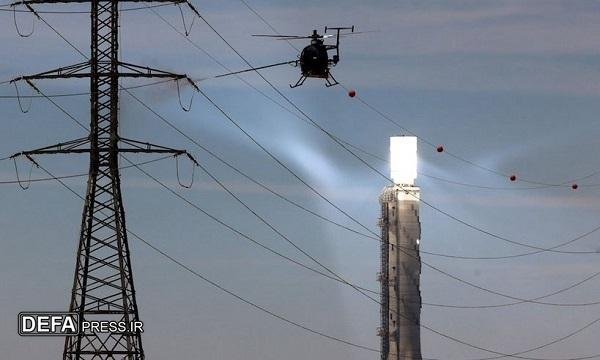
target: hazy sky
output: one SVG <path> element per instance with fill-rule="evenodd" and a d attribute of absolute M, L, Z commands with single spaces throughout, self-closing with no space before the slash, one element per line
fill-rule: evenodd
<path fill-rule="evenodd" d="M 286 1 L 246 0 L 282 34 L 306 34 L 322 27 L 355 25 L 358 31 L 376 31 L 342 39 L 341 61 L 333 71 L 339 82 L 356 89 L 362 99 L 429 141 L 482 166 L 542 182 L 559 183 L 594 173 L 600 166 L 597 114 L 600 110 L 600 3 L 588 1 Z M 265 251 L 208 219 L 133 168 L 121 172 L 129 228 L 199 272 L 255 302 L 304 325 L 362 345 L 378 347 L 379 306 L 349 288 L 318 276 Z M 134 274 L 141 319 L 145 322 L 144 345 L 148 359 L 377 359 L 378 355 L 330 341 L 275 320 L 202 282 L 131 237 Z M 66 310 L 70 297 L 82 202 L 55 182 L 39 182 L 22 192 L 17 185 L 0 185 L 0 351 L 2 360 L 59 359 L 62 355 L 62 339 L 19 338 L 15 325 L 19 311 Z M 567 186 L 522 190 L 530 185 L 500 177 L 462 162 L 419 142 L 419 173 L 495 189 L 467 187 L 419 175 L 422 199 L 460 219 L 511 239 L 547 249 L 600 226 L 600 175 L 580 180 L 577 192 Z M 278 107 L 234 77 L 199 82 L 202 89 L 269 150 L 310 183 L 375 232 L 378 215 L 377 196 L 387 182 L 315 129 Z M 121 99 L 121 135 L 188 150 L 217 177 L 292 240 L 353 283 L 378 290 L 379 243 L 334 227 L 277 199 L 211 158 L 124 93 Z M 479 310 L 423 306 L 422 324 L 473 345 L 505 353 L 520 352 L 559 339 L 600 317 L 600 305 L 576 307 L 523 304 Z M 136 89 L 133 93 L 192 137 L 245 172 L 309 208 L 355 229 L 359 227 L 322 201 L 270 159 L 200 96 L 195 96 L 190 113 L 180 109 L 174 84 Z M 567 287 L 598 272 L 598 255 L 541 254 L 501 260 L 463 260 L 422 254 L 423 262 L 470 282 L 517 298 L 536 298 Z M 306 112 L 332 133 L 381 157 L 387 157 L 388 137 L 404 132 L 347 95 L 342 87 L 326 88 L 321 80 L 309 79 L 302 88 L 288 89 L 299 78 L 298 70 L 284 65 L 262 73 Z M 121 13 L 122 60 L 205 78 L 226 72 L 147 9 Z M 0 81 L 82 61 L 81 57 L 43 23 L 36 20 L 34 35 L 21 39 L 15 31 L 12 12 L 1 11 L 0 16 Z M 258 241 L 308 265 L 314 265 L 255 218 L 198 169 L 192 190 L 178 188 L 174 161 L 164 160 L 144 168 L 197 204 Z M 0 156 L 84 136 L 84 132 L 45 99 L 34 99 L 30 113 L 22 114 L 15 99 L 1 99 Z M 193 1 L 194 5 L 252 64 L 261 65 L 295 59 L 297 52 L 284 42 L 249 36 L 272 31 L 239 1 Z M 531 251 L 472 230 L 422 204 L 422 251 L 464 256 L 503 256 Z M 452 305 L 491 305 L 515 302 L 462 284 L 424 265 L 422 276 L 423 302 Z M 599 323 L 570 338 L 521 356 L 548 359 L 583 357 L 600 353 L 597 338 Z M 476 359 L 495 355 L 462 345 L 422 329 L 423 357 L 447 359 Z M 205 24 L 197 20 L 189 38 L 233 70 L 247 67 Z M 86 53 L 89 46 L 89 16 L 45 14 L 44 18 Z M 600 299 L 600 279 L 595 278 L 545 301 L 553 303 L 588 303 Z M 60 176 L 87 171 L 87 159 L 82 156 L 38 157 L 42 165 Z M 88 91 L 85 81 L 38 81 L 38 86 L 48 94 Z M 86 96 L 55 99 L 83 123 L 88 123 L 89 102 Z M 562 249 L 578 251 L 600 251 L 599 234 L 594 233 Z M 183 30 L 179 11 L 171 6 L 155 9 L 179 29 Z M 255 73 L 243 78 L 277 100 L 283 102 Z M 13 180 L 16 174 L 10 161 L 0 162 L 0 180 Z M 30 29 L 32 15 L 19 13 L 15 20 L 24 33 Z M 65 181 L 82 195 L 86 189 L 84 177 Z M 84 6 L 55 5 L 44 10 L 85 10 Z M 387 174 L 387 164 L 368 156 L 364 159 Z M 182 161 L 182 180 L 189 180 L 190 166 Z M 14 95 L 14 87 L 1 85 L 0 95 Z M 190 98 L 191 89 L 182 88 L 182 102 Z M 44 177 L 43 171 L 34 169 L 32 177 Z M 183 7 L 188 25 L 193 15 Z M 130 159 L 140 162 L 153 158 L 138 156 Z M 19 163 L 22 173 L 29 169 L 24 161 Z M 23 84 L 20 92 L 32 94 Z M 124 85 L 143 84 L 127 80 Z"/>

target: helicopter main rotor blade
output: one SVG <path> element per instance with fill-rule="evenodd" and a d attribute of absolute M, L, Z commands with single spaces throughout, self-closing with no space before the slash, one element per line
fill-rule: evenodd
<path fill-rule="evenodd" d="M 373 30 L 369 31 L 364 31 L 348 33 L 340 33 L 340 37 L 345 36 L 353 35 L 357 35 L 371 33 L 377 33 L 382 31 L 380 30 Z"/>
<path fill-rule="evenodd" d="M 280 37 L 275 40 L 284 40 L 286 41 L 291 40 L 312 39 L 324 39 L 333 38 L 337 36 L 333 34 L 325 34 L 327 35 L 311 36 L 295 36 L 297 37 L 290 36 Z M 366 31 L 350 33 L 342 33 L 338 36 L 342 37 L 352 35 L 357 35 L 369 33 L 380 32 L 382 32 L 377 30 L 378 31 Z"/>
<path fill-rule="evenodd" d="M 316 35 L 318 36 L 313 35 L 311 36 L 307 36 L 287 37 L 282 37 L 275 40 L 292 40 L 311 39 L 323 39 L 328 38 L 335 37 L 335 35 Z"/>
<path fill-rule="evenodd" d="M 253 34 L 250 36 L 257 37 L 268 37 L 285 38 L 298 38 L 302 36 L 293 35 L 295 36 L 287 35 L 279 35 L 261 34 Z"/>
<path fill-rule="evenodd" d="M 282 62 L 264 66 L 251 68 L 243 70 L 227 73 L 215 76 L 213 77 L 215 78 L 219 78 L 238 74 L 253 71 L 255 71 L 268 68 L 273 67 L 290 64 L 294 64 L 298 62 L 298 60 L 294 60 L 290 61 Z"/>
<path fill-rule="evenodd" d="M 312 36 L 300 36 L 296 37 L 283 37 L 275 39 L 277 40 L 299 40 L 306 39 L 323 38 L 320 36 L 316 37 Z"/>
<path fill-rule="evenodd" d="M 328 34 L 330 35 L 306 35 L 308 36 L 298 35 L 293 36 L 291 35 L 281 35 L 261 34 L 254 34 L 250 36 L 256 37 L 260 37 L 277 38 L 276 40 L 286 40 L 307 39 L 320 39 L 327 38 L 335 36 L 335 35 Z"/>

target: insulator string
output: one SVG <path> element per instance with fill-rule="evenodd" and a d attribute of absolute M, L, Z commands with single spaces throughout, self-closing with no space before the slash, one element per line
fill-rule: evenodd
<path fill-rule="evenodd" d="M 194 93 L 193 92 L 191 97 L 188 105 L 187 108 L 183 105 L 181 97 L 181 92 L 180 88 L 179 79 L 177 79 L 176 82 L 177 89 L 178 99 L 180 106 L 184 112 L 189 112 L 191 109 L 194 97 Z"/>
<path fill-rule="evenodd" d="M 179 155 L 175 155 L 176 165 L 176 174 L 177 180 L 180 186 L 187 189 L 191 189 L 193 185 L 195 176 L 195 166 L 196 165 L 192 164 L 192 171 L 191 180 L 189 184 L 187 185 L 182 183 L 181 178 L 180 180 L 179 161 Z"/>
<path fill-rule="evenodd" d="M 31 166 L 29 171 L 28 178 L 26 182 L 23 182 L 20 178 L 18 167 L 17 163 L 16 158 L 13 158 L 13 162 L 16 174 L 17 183 L 22 190 L 26 190 L 30 188 L 32 175 L 32 171 L 35 163 L 31 163 Z M 23 184 L 26 183 L 26 185 Z"/>
<path fill-rule="evenodd" d="M 17 12 L 15 6 L 12 7 L 13 16 L 13 20 L 16 31 L 19 36 L 24 38 L 29 37 L 35 32 L 35 18 L 36 17 L 32 16 L 32 20 L 31 31 L 27 34 L 23 33 L 19 28 L 17 19 L 16 14 Z"/>
<path fill-rule="evenodd" d="M 189 36 L 193 27 L 195 23 L 196 17 L 194 16 L 190 25 L 188 29 L 187 27 L 185 17 L 181 8 L 181 5 L 179 4 L 177 5 L 181 16 L 182 21 L 185 34 L 185 36 Z"/>
<path fill-rule="evenodd" d="M 17 84 L 16 82 L 17 81 L 13 82 L 15 88 L 17 101 L 21 112 L 24 114 L 28 113 L 31 109 L 33 100 L 33 98 L 29 97 L 29 104 L 24 108 L 21 95 Z"/>

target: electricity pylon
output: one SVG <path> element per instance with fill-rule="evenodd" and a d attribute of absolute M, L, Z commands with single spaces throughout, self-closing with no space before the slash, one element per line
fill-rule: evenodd
<path fill-rule="evenodd" d="M 139 321 L 139 316 L 131 264 L 125 217 L 120 185 L 119 158 L 123 153 L 167 153 L 175 156 L 186 155 L 196 162 L 185 150 L 179 150 L 119 137 L 119 78 L 171 78 L 176 81 L 185 80 L 196 86 L 187 76 L 122 62 L 118 57 L 119 5 L 123 0 L 29 0 L 18 2 L 12 5 L 23 5 L 36 15 L 33 4 L 64 3 L 70 4 L 90 2 L 91 6 L 91 54 L 85 62 L 15 79 L 25 81 L 39 92 L 32 81 L 43 79 L 89 78 L 91 113 L 88 136 L 38 149 L 19 153 L 13 156 L 22 155 L 35 162 L 33 155 L 89 153 L 89 174 L 76 261 L 76 266 L 69 310 L 79 315 L 79 321 L 116 321 L 128 323 Z M 140 329 L 108 333 L 96 333 L 88 329 L 75 336 L 69 336 L 65 339 L 63 360 L 86 359 L 144 359 Z M 149 2 L 188 3 L 182 0 L 143 0 Z M 140 0 L 125 0 L 127 2 L 137 2 Z"/>

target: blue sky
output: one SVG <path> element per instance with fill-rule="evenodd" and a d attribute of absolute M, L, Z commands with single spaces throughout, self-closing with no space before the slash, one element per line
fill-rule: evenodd
<path fill-rule="evenodd" d="M 419 135 L 457 155 L 500 172 L 553 184 L 581 177 L 599 170 L 598 145 L 600 8 L 590 1 L 381 1 L 369 3 L 356 1 L 252 1 L 248 3 L 284 34 L 308 34 L 314 27 L 355 25 L 359 31 L 377 31 L 342 39 L 342 60 L 333 72 L 339 82 L 356 89 L 360 97 Z M 349 288 L 317 276 L 265 252 L 199 214 L 133 168 L 122 172 L 124 197 L 129 228 L 205 275 L 250 299 L 305 325 L 358 343 L 377 347 L 378 307 Z M 355 360 L 378 356 L 322 339 L 272 319 L 201 282 L 131 238 L 134 272 L 141 318 L 145 321 L 144 345 L 148 358 L 217 359 L 304 359 L 308 357 Z M 27 310 L 64 310 L 68 304 L 82 203 L 58 184 L 41 181 L 24 192 L 15 185 L 0 185 L 0 349 L 7 360 L 61 357 L 61 340 L 19 338 L 16 332 L 16 313 Z M 417 180 L 425 200 L 459 218 L 506 237 L 541 247 L 551 247 L 599 226 L 598 176 L 582 180 L 576 192 L 567 187 L 519 190 L 527 186 L 465 164 L 419 142 L 419 173 L 467 183 L 510 190 L 481 189 L 446 183 L 422 175 Z M 233 77 L 199 82 L 202 89 L 273 153 L 349 213 L 377 232 L 378 195 L 386 182 L 317 131 Z M 125 94 L 121 98 L 121 135 L 190 150 L 206 167 L 285 234 L 352 282 L 377 289 L 378 243 L 327 225 L 271 196 L 212 159 Z M 599 306 L 561 307 L 525 304 L 480 310 L 423 307 L 422 323 L 478 346 L 502 352 L 519 352 L 564 336 L 598 317 Z M 351 227 L 357 227 L 310 192 L 257 148 L 203 99 L 196 95 L 191 112 L 181 112 L 173 84 L 132 90 L 140 98 L 195 139 L 249 174 L 306 206 Z M 459 260 L 423 255 L 424 261 L 468 281 L 516 297 L 532 298 L 564 288 L 598 271 L 596 255 L 543 254 L 503 260 Z M 346 94 L 342 87 L 326 88 L 320 80 L 308 80 L 302 88 L 288 89 L 299 75 L 297 69 L 285 66 L 262 73 L 328 131 L 385 158 L 389 136 L 404 133 Z M 225 72 L 147 9 L 122 13 L 121 42 L 123 60 L 189 74 L 197 80 Z M 78 54 L 38 20 L 32 37 L 21 39 L 15 32 L 12 12 L 0 12 L 0 80 L 82 61 Z M 49 102 L 34 98 L 31 111 L 23 116 L 14 99 L 1 99 L 0 156 L 85 135 Z M 245 56 L 256 66 L 295 58 L 296 52 L 284 42 L 249 37 L 271 31 L 238 0 L 214 2 L 194 1 L 195 7 Z M 145 169 L 218 217 L 288 256 L 310 264 L 198 170 L 192 190 L 178 189 L 173 160 L 146 165 Z M 422 250 L 465 256 L 501 256 L 528 251 L 471 230 L 422 205 Z M 512 301 L 458 283 L 424 266 L 422 277 L 423 300 L 430 303 L 488 305 Z M 557 359 L 597 354 L 597 325 L 557 344 L 525 355 L 531 357 Z M 432 358 L 472 359 L 492 356 L 422 330 L 423 356 Z M 189 38 L 233 70 L 246 67 L 202 22 L 196 22 Z M 47 14 L 42 16 L 83 50 L 88 49 L 88 16 Z M 546 300 L 559 303 L 593 302 L 600 297 L 599 279 L 593 279 L 569 291 Z M 86 172 L 85 157 L 38 159 L 56 175 Z M 84 123 L 88 121 L 89 106 L 86 96 L 58 98 L 57 102 Z M 47 81 L 37 84 L 49 94 L 86 91 L 84 81 Z M 593 234 L 564 249 L 578 251 L 599 251 L 598 234 Z M 155 9 L 182 31 L 180 13 L 173 6 Z M 250 73 L 243 78 L 283 103 L 260 78 Z M 15 179 L 13 163 L 0 161 L 0 180 Z M 17 14 L 17 23 L 26 31 L 31 22 L 30 14 Z M 85 192 L 84 178 L 67 180 L 76 191 Z M 366 157 L 376 167 L 387 174 L 386 164 Z M 0 95 L 14 95 L 14 88 L 2 85 Z M 86 9 L 59 5 L 40 9 Z M 184 101 L 192 94 L 187 86 L 181 93 Z M 181 176 L 188 178 L 190 169 L 184 163 Z M 32 176 L 45 176 L 39 169 Z"/>

